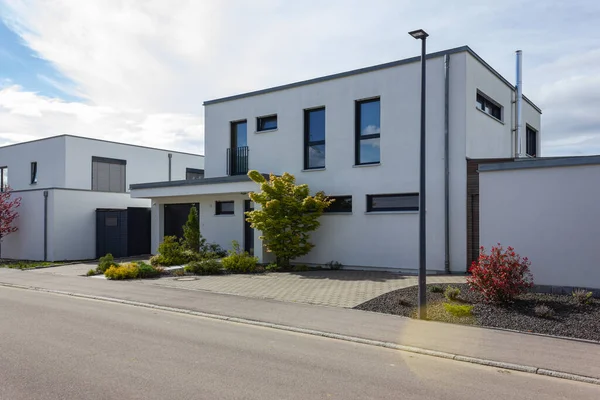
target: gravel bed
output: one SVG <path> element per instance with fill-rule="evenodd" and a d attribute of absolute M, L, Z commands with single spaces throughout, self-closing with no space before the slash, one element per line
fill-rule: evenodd
<path fill-rule="evenodd" d="M 440 284 L 438 285 L 427 285 L 428 319 L 455 323 L 470 324 L 522 331 L 600 341 L 600 299 L 594 298 L 586 305 L 580 305 L 572 296 L 566 295 L 531 293 L 518 296 L 513 303 L 505 306 L 484 303 L 480 295 L 469 290 L 468 284 Z M 415 318 L 418 293 L 418 287 L 413 286 L 384 294 L 359 305 L 355 309 L 399 315 Z M 473 305 L 473 315 L 469 317 L 455 317 L 446 312 L 442 304 L 447 301 L 443 293 L 434 293 L 430 291 L 431 286 L 436 286 L 444 289 L 449 286 L 458 287 L 461 291 L 459 301 L 468 305 Z M 544 305 L 550 307 L 554 312 L 554 316 L 547 318 L 537 316 L 534 310 L 537 305 Z"/>

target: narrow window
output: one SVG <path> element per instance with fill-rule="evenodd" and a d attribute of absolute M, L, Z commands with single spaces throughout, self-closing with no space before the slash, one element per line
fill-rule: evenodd
<path fill-rule="evenodd" d="M 30 183 L 32 184 L 36 184 L 37 182 L 37 162 L 31 162 L 31 176 Z"/>
<path fill-rule="evenodd" d="M 304 153 L 304 169 L 325 168 L 325 108 L 312 109 L 304 111 L 305 150 Z"/>
<path fill-rule="evenodd" d="M 117 192 L 122 193 L 126 192 L 126 160 L 113 159 L 101 157 L 92 157 L 92 190 L 96 191 Z"/>
<path fill-rule="evenodd" d="M 367 212 L 372 212 L 403 211 L 419 211 L 419 197 L 418 193 L 406 193 L 404 194 L 391 194 L 371 195 L 367 195 Z"/>
<path fill-rule="evenodd" d="M 186 180 L 192 180 L 203 179 L 204 177 L 204 170 L 200 169 L 188 168 L 186 168 Z"/>
<path fill-rule="evenodd" d="M 216 201 L 215 204 L 215 210 L 216 215 L 233 215 L 234 213 L 234 201 Z"/>
<path fill-rule="evenodd" d="M 537 131 L 532 128 L 528 126 L 526 126 L 526 154 L 532 157 L 537 157 Z"/>
<path fill-rule="evenodd" d="M 257 120 L 257 130 L 258 132 L 262 131 L 273 130 L 277 129 L 277 115 L 272 115 L 270 116 L 258 117 Z"/>
<path fill-rule="evenodd" d="M 477 108 L 497 119 L 502 121 L 502 107 L 497 103 L 490 98 L 486 96 L 479 92 L 478 91 L 476 100 Z"/>
<path fill-rule="evenodd" d="M 355 121 L 355 161 L 356 165 L 369 164 L 375 164 L 380 162 L 380 98 L 356 102 Z"/>
<path fill-rule="evenodd" d="M 329 198 L 334 200 L 329 207 L 324 210 L 325 213 L 352 213 L 352 196 L 328 196 Z"/>
<path fill-rule="evenodd" d="M 6 167 L 0 167 L 0 192 L 4 192 L 8 186 L 8 167 L 4 166 Z"/>

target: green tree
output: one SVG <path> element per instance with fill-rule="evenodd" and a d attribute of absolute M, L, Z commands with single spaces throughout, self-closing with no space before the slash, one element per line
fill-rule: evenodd
<path fill-rule="evenodd" d="M 279 177 L 271 174 L 268 181 L 260 172 L 253 170 L 248 172 L 250 179 L 260 185 L 260 193 L 253 192 L 249 194 L 250 199 L 262 207 L 257 210 L 246 212 L 247 220 L 253 228 L 260 230 L 262 234 L 261 238 L 268 251 L 275 253 L 277 265 L 281 267 L 287 267 L 293 259 L 308 254 L 314 246 L 309 240 L 311 232 L 317 229 L 320 225 L 319 218 L 333 200 L 328 199 L 322 191 L 311 197 L 309 188 L 307 184 L 296 185 L 295 177 L 287 172 Z"/>
<path fill-rule="evenodd" d="M 188 219 L 183 227 L 183 236 L 182 244 L 185 249 L 198 253 L 200 251 L 200 247 L 204 245 L 205 239 L 201 236 L 200 232 L 198 212 L 195 206 L 192 206 L 188 215 Z"/>

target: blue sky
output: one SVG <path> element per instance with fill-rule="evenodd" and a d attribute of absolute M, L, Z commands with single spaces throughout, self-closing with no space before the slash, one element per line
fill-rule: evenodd
<path fill-rule="evenodd" d="M 213 0 L 169 2 L 162 0 L 52 0 L 0 0 L 0 145 L 65 133 L 203 153 L 203 100 L 320 76 L 418 55 L 418 45 L 406 32 L 421 27 L 429 32 L 428 48 L 429 52 L 467 45 L 514 84 L 514 51 L 523 50 L 524 93 L 542 108 L 543 155 L 600 154 L 600 46 L 600 2 L 588 0 L 530 2 L 511 0 L 499 2 L 466 0 L 417 2 L 405 0 L 305 0 L 293 3 L 287 0 Z"/>

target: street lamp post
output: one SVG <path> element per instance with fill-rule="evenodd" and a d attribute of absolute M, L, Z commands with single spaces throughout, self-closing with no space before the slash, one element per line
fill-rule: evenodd
<path fill-rule="evenodd" d="M 418 286 L 418 314 L 420 319 L 427 319 L 426 302 L 426 218 L 425 214 L 426 208 L 426 109 L 426 39 L 429 35 L 424 30 L 420 29 L 408 33 L 413 37 L 422 41 L 421 66 L 421 108 L 420 131 L 420 179 L 419 202 L 419 263 Z"/>

